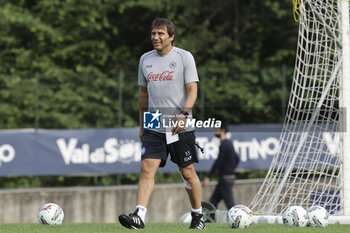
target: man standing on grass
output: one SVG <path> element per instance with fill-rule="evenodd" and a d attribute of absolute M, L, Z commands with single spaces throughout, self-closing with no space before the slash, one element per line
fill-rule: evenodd
<path fill-rule="evenodd" d="M 142 151 L 141 174 L 138 186 L 137 206 L 134 213 L 127 215 L 123 214 L 119 216 L 119 220 L 122 225 L 127 228 L 138 229 L 144 228 L 145 217 L 150 198 L 154 189 L 154 180 L 157 168 L 165 166 L 169 152 L 173 162 L 176 163 L 184 180 L 186 189 L 192 206 L 191 210 L 192 220 L 190 228 L 199 229 L 205 229 L 205 225 L 203 219 L 201 203 L 202 197 L 201 184 L 194 167 L 194 162 L 198 162 L 195 144 L 194 128 L 186 127 L 186 121 L 192 118 L 191 111 L 197 98 L 197 86 L 199 81 L 196 67 L 194 59 L 191 53 L 187 51 L 174 46 L 175 34 L 175 29 L 174 25 L 170 20 L 163 18 L 157 18 L 152 22 L 151 41 L 155 49 L 142 55 L 140 59 L 138 76 L 139 92 L 140 131 L 139 135 L 142 143 Z M 171 128 L 161 127 L 149 128 L 145 126 L 144 116 L 147 109 L 152 114 L 151 122 L 157 120 L 161 115 L 166 116 L 174 115 L 174 123 Z"/>
<path fill-rule="evenodd" d="M 219 174 L 219 179 L 214 191 L 209 201 L 217 208 L 218 203 L 223 199 L 228 210 L 235 205 L 234 201 L 233 188 L 235 177 L 235 170 L 239 164 L 240 159 L 235 151 L 231 141 L 227 139 L 228 126 L 226 124 L 222 124 L 220 128 L 215 128 L 214 135 L 220 139 L 220 143 L 219 152 L 218 156 L 211 169 L 207 177 L 203 181 L 202 183 L 204 187 L 207 187 L 210 179 L 217 171 Z"/>

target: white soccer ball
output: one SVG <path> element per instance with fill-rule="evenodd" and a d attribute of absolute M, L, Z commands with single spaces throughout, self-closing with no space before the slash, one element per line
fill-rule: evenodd
<path fill-rule="evenodd" d="M 191 212 L 188 212 L 184 214 L 180 217 L 180 222 L 183 223 L 190 223 L 192 220 Z"/>
<path fill-rule="evenodd" d="M 328 220 L 329 214 L 326 209 L 320 206 L 313 206 L 308 209 L 307 208 L 307 212 L 308 226 L 319 227 L 326 227 L 328 224 Z"/>
<path fill-rule="evenodd" d="M 38 216 L 39 223 L 47 225 L 57 225 L 62 224 L 62 223 L 64 219 L 64 213 L 62 208 L 58 205 L 54 203 L 47 203 L 42 206 L 39 211 Z"/>
<path fill-rule="evenodd" d="M 227 215 L 227 221 L 228 225 L 232 228 L 246 228 L 250 227 L 253 221 L 253 214 L 251 210 L 246 206 L 242 205 L 237 205 L 228 210 Z"/>
<path fill-rule="evenodd" d="M 291 206 L 287 208 L 287 209 L 283 214 L 283 222 L 285 226 L 300 227 L 305 227 L 307 224 L 307 213 L 305 209 L 303 207 L 299 206 Z"/>

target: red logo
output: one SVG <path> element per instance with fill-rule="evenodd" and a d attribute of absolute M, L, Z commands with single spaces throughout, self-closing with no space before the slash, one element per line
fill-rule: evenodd
<path fill-rule="evenodd" d="M 153 72 L 150 72 L 147 77 L 147 80 L 150 81 L 171 81 L 173 79 L 173 75 L 174 71 L 164 71 L 164 72 L 157 74 L 153 74 Z"/>

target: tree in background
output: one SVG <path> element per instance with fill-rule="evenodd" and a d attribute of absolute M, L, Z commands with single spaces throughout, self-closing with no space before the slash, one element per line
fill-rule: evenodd
<path fill-rule="evenodd" d="M 264 1 L 252 0 L 203 0 L 180 1 L 160 0 L 107 0 L 103 1 L 87 0 L 32 0 L 0 1 L 0 128 L 32 128 L 37 118 L 40 128 L 95 128 L 118 127 L 117 118 L 121 115 L 121 126 L 134 126 L 138 125 L 137 102 L 137 71 L 139 55 L 153 47 L 149 42 L 149 24 L 156 17 L 167 17 L 174 21 L 179 35 L 175 43 L 193 53 L 201 75 L 201 97 L 196 112 L 204 112 L 206 117 L 217 114 L 233 123 L 251 123 L 280 122 L 282 118 L 280 109 L 281 97 L 285 94 L 281 85 L 283 76 L 291 78 L 292 69 L 294 61 L 297 26 L 293 20 L 290 0 L 268 0 Z M 122 102 L 119 94 L 119 90 L 123 91 Z M 284 75 L 282 65 L 287 67 Z"/>

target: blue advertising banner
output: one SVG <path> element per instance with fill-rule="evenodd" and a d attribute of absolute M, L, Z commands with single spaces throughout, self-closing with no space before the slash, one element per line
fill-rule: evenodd
<path fill-rule="evenodd" d="M 108 174 L 129 173 L 138 173 L 140 168 L 141 154 L 141 144 L 138 137 L 138 128 L 124 128 L 122 129 L 92 129 L 70 130 L 16 130 L 0 131 L 0 176 L 53 175 Z M 238 169 L 268 169 L 274 155 L 279 150 L 279 140 L 281 125 L 273 125 L 257 126 L 252 125 L 243 127 L 231 127 L 228 135 L 241 159 Z M 218 154 L 219 139 L 215 138 L 212 132 L 196 132 L 197 140 L 200 146 L 204 147 L 204 153 L 198 152 L 200 162 L 196 166 L 197 171 L 208 171 L 216 158 Z M 164 168 L 160 168 L 158 172 L 170 172 L 177 171 L 177 166 L 169 160 Z"/>

